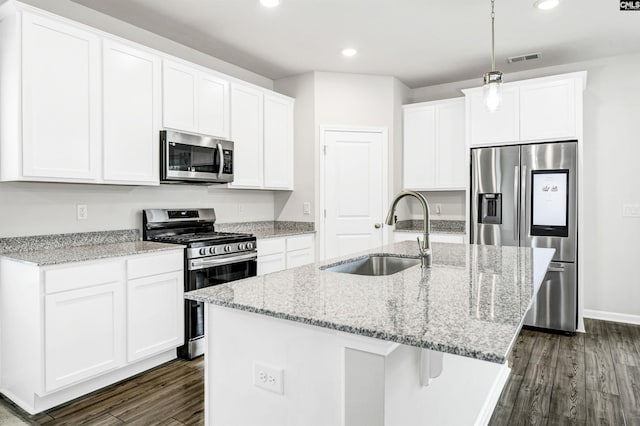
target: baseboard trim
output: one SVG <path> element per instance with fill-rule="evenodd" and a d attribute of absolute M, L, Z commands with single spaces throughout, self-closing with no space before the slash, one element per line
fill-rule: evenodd
<path fill-rule="evenodd" d="M 640 325 L 640 315 L 636 315 L 617 313 L 604 311 L 592 310 L 585 309 L 583 314 L 585 318 L 624 323 Z"/>

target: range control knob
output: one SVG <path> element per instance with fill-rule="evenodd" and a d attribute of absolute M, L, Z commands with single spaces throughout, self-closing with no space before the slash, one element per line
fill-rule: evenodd
<path fill-rule="evenodd" d="M 206 248 L 202 248 L 199 250 L 199 254 L 201 255 L 205 255 L 207 254 L 207 250 Z"/>
<path fill-rule="evenodd" d="M 212 255 L 215 254 L 215 247 L 211 247 L 208 249 L 208 253 Z"/>
<path fill-rule="evenodd" d="M 246 245 L 246 247 L 248 250 L 252 250 L 254 248 L 254 244 L 252 242 L 248 242 Z"/>
<path fill-rule="evenodd" d="M 244 243 L 241 243 L 238 245 L 238 249 L 241 250 L 245 250 L 246 247 Z"/>
<path fill-rule="evenodd" d="M 231 245 L 226 245 L 224 248 L 225 252 L 231 252 L 232 248 Z"/>

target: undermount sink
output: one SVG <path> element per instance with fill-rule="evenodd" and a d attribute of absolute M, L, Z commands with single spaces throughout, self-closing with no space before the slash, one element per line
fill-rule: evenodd
<path fill-rule="evenodd" d="M 388 255 L 371 255 L 363 257 L 357 258 L 332 266 L 331 265 L 320 268 L 323 270 L 335 272 L 372 276 L 383 276 L 390 275 L 420 264 L 420 259 L 403 257 Z"/>

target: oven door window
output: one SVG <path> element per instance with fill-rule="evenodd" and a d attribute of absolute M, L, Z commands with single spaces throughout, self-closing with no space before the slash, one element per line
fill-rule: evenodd
<path fill-rule="evenodd" d="M 170 142 L 168 163 L 169 170 L 176 171 L 212 173 L 217 173 L 219 169 L 219 159 L 218 150 L 214 148 L 203 147 L 173 142 Z"/>
<path fill-rule="evenodd" d="M 250 260 L 224 265 L 217 266 L 193 271 L 189 271 L 189 276 L 188 291 L 213 286 L 240 279 L 256 276 L 257 268 L 257 264 L 256 260 Z"/>

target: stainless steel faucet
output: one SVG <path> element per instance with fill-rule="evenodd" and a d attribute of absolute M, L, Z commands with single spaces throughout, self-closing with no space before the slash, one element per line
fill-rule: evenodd
<path fill-rule="evenodd" d="M 405 190 L 397 194 L 394 199 L 389 210 L 385 223 L 388 225 L 394 225 L 394 216 L 397 204 L 403 198 L 407 196 L 412 196 L 418 199 L 423 209 L 423 220 L 424 224 L 423 233 L 423 240 L 421 243 L 418 236 L 418 244 L 421 260 L 421 268 L 432 267 L 432 252 L 430 244 L 430 210 L 429 205 L 425 197 L 421 194 L 417 192 L 409 190 Z"/>

